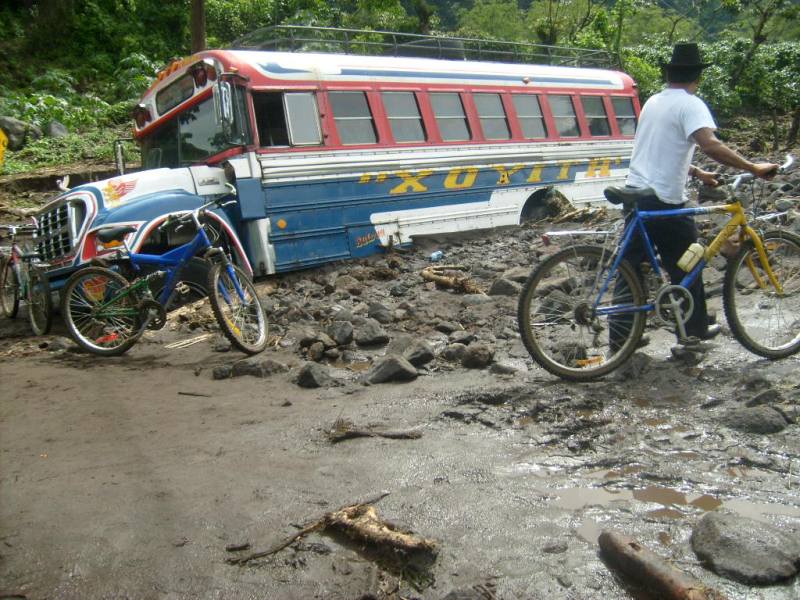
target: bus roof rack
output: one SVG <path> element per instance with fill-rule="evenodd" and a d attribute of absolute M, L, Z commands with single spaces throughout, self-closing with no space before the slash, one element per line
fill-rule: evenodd
<path fill-rule="evenodd" d="M 278 25 L 258 29 L 237 39 L 232 45 L 233 49 L 336 53 L 381 56 L 437 58 L 455 60 L 476 60 L 496 62 L 539 64 L 565 66 L 610 68 L 616 65 L 608 51 L 600 50 L 475 38 L 452 37 L 395 32 L 294 25 Z"/>

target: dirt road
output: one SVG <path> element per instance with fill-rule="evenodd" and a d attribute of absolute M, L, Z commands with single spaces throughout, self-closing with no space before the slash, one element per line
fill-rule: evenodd
<path fill-rule="evenodd" d="M 415 247 L 413 252 L 272 279 L 259 284 L 272 318 L 273 347 L 257 358 L 251 374 L 214 380 L 241 359 L 214 336 L 182 349 L 166 345 L 216 331 L 192 320 L 148 337 L 122 358 L 101 360 L 82 354 L 60 336 L 29 338 L 24 320 L 0 324 L 0 598 L 332 598 L 582 598 L 623 599 L 631 594 L 598 557 L 597 536 L 606 527 L 626 533 L 732 599 L 790 600 L 800 597 L 800 582 L 756 589 L 719 576 L 702 566 L 689 544 L 693 527 L 707 511 L 726 509 L 797 535 L 800 528 L 799 358 L 770 363 L 743 351 L 726 332 L 700 363 L 692 366 L 670 356 L 670 334 L 652 328 L 650 345 L 634 357 L 634 369 L 593 384 L 565 384 L 532 365 L 516 334 L 513 292 L 482 297 L 438 289 L 418 275 L 432 249 L 443 249 L 447 260 L 466 265 L 477 282 L 488 289 L 499 279 L 512 281 L 531 264 L 539 234 L 529 229 Z M 329 511 L 383 492 L 390 494 L 375 505 L 382 516 L 440 543 L 437 560 L 428 570 L 402 569 L 339 537 L 315 532 L 275 555 L 241 566 L 226 564 L 227 546 L 250 544 L 250 551 L 268 548 Z M 427 342 L 436 354 L 411 382 L 364 385 L 365 371 L 387 351 L 387 343 L 322 346 L 317 360 L 333 379 L 320 388 L 300 388 L 294 380 L 336 315 L 362 329 L 377 319 L 392 344 L 399 339 Z M 327 435 L 338 419 L 363 428 L 416 431 L 418 439 L 358 438 L 333 444 Z M 469 369 L 444 357 L 453 340 L 487 345 L 495 352 L 491 366 Z M 758 433 L 730 417 L 748 406 L 773 407 L 785 420 L 773 433 Z"/>

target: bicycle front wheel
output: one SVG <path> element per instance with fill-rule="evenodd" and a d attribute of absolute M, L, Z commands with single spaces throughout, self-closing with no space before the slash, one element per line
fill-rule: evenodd
<path fill-rule="evenodd" d="M 262 351 L 267 346 L 267 320 L 253 284 L 245 272 L 235 265 L 215 264 L 209 272 L 209 297 L 214 314 L 223 332 L 233 345 L 248 354 L 255 354 Z"/>
<path fill-rule="evenodd" d="M 19 302 L 19 283 L 17 274 L 11 261 L 9 258 L 5 258 L 0 266 L 0 307 L 4 316 L 8 318 L 14 318 L 18 312 Z"/>
<path fill-rule="evenodd" d="M 126 291 L 130 283 L 121 275 L 109 269 L 98 267 L 88 267 L 73 274 L 67 281 L 63 290 L 62 315 L 71 336 L 81 347 L 94 354 L 105 356 L 121 355 L 133 345 L 143 332 L 137 298 Z"/>
<path fill-rule="evenodd" d="M 518 306 L 518 321 L 522 341 L 534 360 L 547 371 L 567 380 L 588 381 L 605 375 L 617 368 L 634 352 L 643 332 L 645 321 L 645 312 L 624 312 L 625 308 L 633 308 L 644 304 L 644 294 L 640 281 L 626 261 L 622 261 L 610 281 L 609 289 L 598 302 L 599 291 L 608 275 L 610 254 L 595 246 L 577 246 L 564 249 L 545 259 L 531 274 L 523 287 Z M 619 307 L 623 312 L 612 316 L 597 311 Z"/>
<path fill-rule="evenodd" d="M 778 294 L 762 265 L 754 245 L 751 241 L 746 242 L 735 257 L 729 261 L 726 271 L 723 292 L 723 303 L 727 321 L 735 338 L 748 350 L 758 355 L 772 359 L 784 358 L 800 351 L 800 237 L 787 232 L 773 231 L 763 235 L 762 239 L 772 271 L 782 287 L 782 293 Z"/>
<path fill-rule="evenodd" d="M 50 330 L 52 323 L 52 303 L 51 292 L 48 280 L 43 270 L 35 266 L 29 267 L 28 294 L 28 313 L 30 324 L 35 335 L 46 335 Z"/>

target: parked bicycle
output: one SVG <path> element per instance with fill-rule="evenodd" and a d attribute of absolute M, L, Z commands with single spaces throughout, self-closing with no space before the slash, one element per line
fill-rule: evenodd
<path fill-rule="evenodd" d="M 637 199 L 653 193 L 629 188 L 608 188 L 605 192 L 609 202 L 623 207 L 631 215 L 616 246 L 577 244 L 564 248 L 547 258 L 531 273 L 522 290 L 518 306 L 518 320 L 521 337 L 533 360 L 550 372 L 567 380 L 586 381 L 606 375 L 622 365 L 636 349 L 643 334 L 647 313 L 653 311 L 660 320 L 674 326 L 680 342 L 689 345 L 699 342 L 686 336 L 685 324 L 693 312 L 693 299 L 688 289 L 731 237 L 738 236 L 739 250 L 728 259 L 723 286 L 723 307 L 732 335 L 749 351 L 770 359 L 789 357 L 800 350 L 800 236 L 778 229 L 766 230 L 767 217 L 758 215 L 758 205 L 746 210 L 741 197 L 732 196 L 729 203 L 715 206 L 656 211 L 637 210 Z M 644 225 L 647 220 L 713 213 L 731 214 L 731 218 L 706 248 L 693 243 L 678 263 L 686 274 L 679 284 L 673 285 L 659 262 Z M 640 236 L 647 252 L 650 267 L 661 283 L 649 302 L 641 280 L 623 257 L 635 234 Z M 738 176 L 731 186 L 734 195 L 742 183 L 754 177 L 747 174 Z M 787 171 L 794 161 L 788 156 L 778 172 Z"/>
<path fill-rule="evenodd" d="M 6 318 L 15 318 L 18 312 L 21 298 L 26 300 L 29 320 L 33 331 L 36 335 L 46 335 L 52 326 L 52 306 L 51 293 L 46 272 L 46 265 L 40 262 L 40 254 L 29 251 L 19 243 L 18 237 L 31 236 L 36 230 L 35 223 L 31 225 L 0 225 L 0 230 L 8 231 L 9 245 L 7 252 L 0 252 L 0 310 Z"/>
<path fill-rule="evenodd" d="M 167 309 L 174 295 L 184 284 L 179 285 L 181 272 L 199 256 L 209 264 L 208 279 L 208 294 L 215 317 L 225 335 L 235 347 L 248 354 L 258 353 L 267 346 L 267 320 L 251 279 L 244 271 L 234 264 L 223 249 L 213 244 L 206 229 L 204 212 L 212 206 L 220 208 L 237 202 L 218 198 L 188 213 L 174 213 L 161 225 L 161 229 L 193 225 L 196 233 L 192 240 L 161 255 L 133 253 L 124 240 L 137 229 L 131 226 L 117 226 L 98 230 L 97 238 L 101 243 L 119 242 L 123 247 L 114 260 L 114 269 L 96 265 L 78 270 L 66 281 L 62 295 L 62 314 L 69 333 L 80 346 L 92 353 L 107 356 L 120 355 L 130 349 L 147 329 L 160 329 L 165 325 Z M 120 269 L 132 273 L 135 278 L 131 281 L 121 274 Z M 156 271 L 145 274 L 145 270 L 156 267 Z M 151 291 L 159 289 L 156 297 Z"/>

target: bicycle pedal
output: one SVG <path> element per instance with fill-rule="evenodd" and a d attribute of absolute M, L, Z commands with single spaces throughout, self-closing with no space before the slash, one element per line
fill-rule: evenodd
<path fill-rule="evenodd" d="M 186 294 L 190 293 L 191 289 L 188 285 L 183 282 L 179 282 L 176 286 L 175 288 L 178 293 L 182 295 L 186 295 Z"/>

